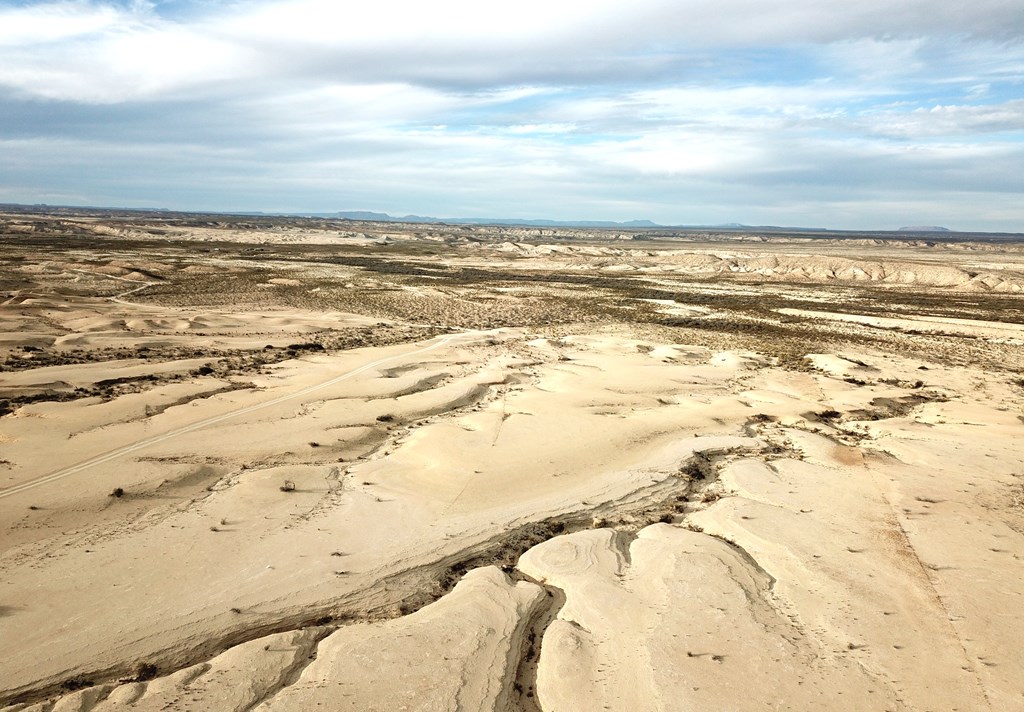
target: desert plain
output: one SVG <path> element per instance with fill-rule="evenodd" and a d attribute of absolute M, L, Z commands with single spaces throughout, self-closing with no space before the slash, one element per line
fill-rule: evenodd
<path fill-rule="evenodd" d="M 0 213 L 0 711 L 9 712 L 148 710 L 623 710 L 1024 710 L 1024 241 L 1011 236 L 622 230 L 373 223 L 283 218 L 36 211 Z"/>

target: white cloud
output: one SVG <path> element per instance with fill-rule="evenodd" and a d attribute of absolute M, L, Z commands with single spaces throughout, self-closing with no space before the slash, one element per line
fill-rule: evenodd
<path fill-rule="evenodd" d="M 447 0 L 430 3 L 389 0 L 357 4 L 312 0 L 164 3 L 73 0 L 0 8 L 0 139 L 8 178 L 0 179 L 0 194 L 89 195 L 88 202 L 216 209 L 326 209 L 345 206 L 443 214 L 517 215 L 830 224 L 834 207 L 881 205 L 897 194 L 922 205 L 990 206 L 1019 188 L 1024 100 L 1005 98 L 1024 82 L 1023 18 L 1011 2 L 980 0 L 967 7 L 957 0 L 839 3 L 804 0 L 596 0 L 532 0 L 502 4 Z M 942 222 L 924 215 L 899 222 Z"/>
<path fill-rule="evenodd" d="M 575 132 L 579 129 L 577 125 L 568 123 L 535 123 L 533 124 L 517 124 L 508 127 L 504 130 L 511 134 L 520 135 L 539 135 L 562 134 L 570 134 Z"/>
<path fill-rule="evenodd" d="M 158 6 L 138 2 L 128 8 L 81 0 L 35 4 L 0 10 L 0 83 L 43 97 L 110 101 L 162 96 L 215 85 L 219 91 L 237 90 L 234 84 L 275 80 L 408 83 L 475 88 L 567 81 L 574 84 L 622 79 L 635 81 L 655 73 L 671 72 L 679 63 L 695 66 L 707 52 L 724 47 L 791 47 L 833 43 L 833 55 L 850 70 L 869 75 L 919 71 L 927 36 L 963 38 L 972 35 L 1020 40 L 1024 19 L 1010 4 L 999 0 L 976 0 L 967 11 L 961 2 L 908 0 L 895 5 L 877 0 L 841 5 L 808 0 L 690 0 L 684 3 L 666 0 L 526 0 L 516 3 L 484 3 L 467 0 L 442 0 L 430 3 L 388 0 L 366 3 L 302 0 L 216 4 L 201 14 L 173 20 L 160 16 Z"/>
<path fill-rule="evenodd" d="M 111 6 L 95 5 L 82 2 L 57 2 L 0 9 L 0 47 L 28 47 L 57 43 L 97 34 L 113 28 L 124 27 L 132 22 L 132 16 Z"/>
<path fill-rule="evenodd" d="M 996 104 L 974 105 L 934 105 L 927 108 L 921 107 L 908 111 L 881 111 L 868 113 L 862 117 L 865 127 L 874 134 L 910 138 L 926 138 L 946 136 L 975 136 L 1003 132 L 1024 132 L 1024 98 Z"/>

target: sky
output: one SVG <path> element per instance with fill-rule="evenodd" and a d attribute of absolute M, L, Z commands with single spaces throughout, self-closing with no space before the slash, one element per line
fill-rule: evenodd
<path fill-rule="evenodd" d="M 937 224 L 958 230 L 1024 232 L 1024 7 L 1019 0 L 576 0 L 468 1 L 219 0 L 0 2 L 0 202 L 228 211 L 317 212 L 356 210 L 449 217 L 651 220 L 663 224 L 746 224 L 865 229 Z"/>

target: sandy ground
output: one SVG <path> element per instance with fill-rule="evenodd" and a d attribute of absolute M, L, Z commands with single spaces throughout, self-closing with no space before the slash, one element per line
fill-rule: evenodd
<path fill-rule="evenodd" d="M 1 710 L 545 710 L 1024 710 L 1024 464 L 1024 391 L 1019 350 L 1024 332 L 1013 292 L 1020 255 L 979 249 L 998 280 L 979 296 L 977 274 L 961 284 L 964 304 L 930 292 L 965 270 L 956 258 L 911 291 L 853 301 L 822 277 L 766 274 L 674 283 L 682 257 L 644 255 L 648 282 L 552 282 L 550 274 L 600 275 L 624 249 L 599 245 L 564 251 L 512 242 L 449 248 L 458 278 L 406 277 L 416 255 L 333 267 L 318 258 L 251 264 L 246 254 L 178 255 L 170 243 L 157 253 L 100 242 L 41 259 L 29 240 L 5 252 L 0 435 L 0 701 Z M 843 260 L 860 250 L 864 275 L 910 249 L 846 245 Z M 204 274 L 238 290 L 218 295 Z M 538 275 L 544 286 L 523 285 L 523 274 Z M 916 264 L 943 262 L 930 252 Z"/>

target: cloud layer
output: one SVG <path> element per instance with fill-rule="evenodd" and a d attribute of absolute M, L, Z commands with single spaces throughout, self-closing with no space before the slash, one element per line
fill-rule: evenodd
<path fill-rule="evenodd" d="M 0 201 L 106 204 L 225 210 L 324 210 L 361 208 L 442 215 L 624 219 L 643 217 L 667 223 L 742 222 L 871 228 L 935 222 L 962 229 L 1024 231 L 1024 207 L 1018 207 L 1024 154 L 1024 15 L 1012 2 L 863 2 L 846 7 L 813 1 L 526 0 L 511 5 L 452 0 L 422 4 L 387 0 L 362 6 L 318 0 L 195 2 L 24 2 L 0 8 Z"/>

